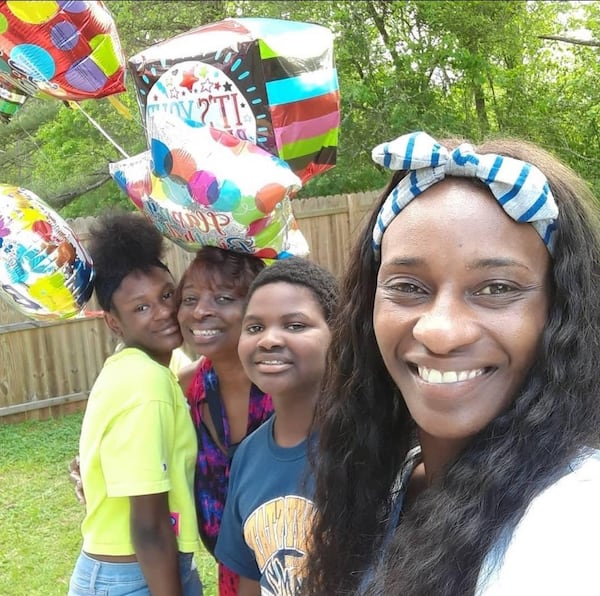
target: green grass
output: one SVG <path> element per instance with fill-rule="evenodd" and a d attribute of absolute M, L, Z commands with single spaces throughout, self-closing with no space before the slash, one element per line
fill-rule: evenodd
<path fill-rule="evenodd" d="M 69 462 L 77 451 L 82 414 L 74 414 L 53 420 L 0 425 L 0 596 L 64 596 L 67 592 L 70 575 L 81 546 L 80 524 L 85 510 L 76 500 L 67 470 Z M 216 564 L 206 552 L 197 553 L 197 561 L 206 596 L 216 596 Z"/>

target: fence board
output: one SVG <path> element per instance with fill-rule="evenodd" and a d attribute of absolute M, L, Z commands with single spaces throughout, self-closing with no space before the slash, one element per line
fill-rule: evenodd
<path fill-rule="evenodd" d="M 50 321 L 40 322 L 31 320 L 0 299 L 0 422 L 6 423 L 29 419 L 42 419 L 83 409 L 89 391 L 107 356 L 114 351 L 116 341 L 107 328 L 101 316 L 82 317 L 63 321 Z M 292 205 L 299 226 L 311 249 L 310 258 L 338 275 L 343 272 L 349 250 L 380 192 L 373 192 L 293 200 Z M 179 279 L 195 255 L 168 241 L 165 260 L 175 278 Z M 82 218 L 68 221 L 82 244 L 86 245 L 94 218 Z M 87 311 L 99 311 L 97 303 L 93 297 L 88 306 Z"/>

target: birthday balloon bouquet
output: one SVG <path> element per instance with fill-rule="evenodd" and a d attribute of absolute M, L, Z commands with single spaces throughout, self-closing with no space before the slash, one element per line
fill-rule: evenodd
<path fill-rule="evenodd" d="M 308 246 L 294 218 L 289 201 L 305 181 L 335 165 L 340 116 L 338 80 L 333 58 L 333 36 L 327 28 L 313 24 L 271 19 L 238 18 L 205 25 L 155 45 L 128 60 L 146 130 L 148 151 L 110 166 L 111 175 L 131 200 L 163 234 L 190 252 L 207 244 L 249 253 L 268 259 L 308 254 Z"/>
<path fill-rule="evenodd" d="M 0 121 L 7 122 L 30 96 L 75 101 L 111 96 L 124 91 L 125 61 L 112 17 L 104 4 L 98 1 L 0 1 Z M 84 309 L 93 291 L 93 266 L 89 256 L 67 223 L 39 197 L 26 189 L 0 183 L 0 297 L 30 318 L 44 320 L 63 319 L 85 314 Z"/>

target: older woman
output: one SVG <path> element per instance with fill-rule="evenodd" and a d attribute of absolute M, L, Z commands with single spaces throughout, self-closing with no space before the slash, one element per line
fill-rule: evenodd
<path fill-rule="evenodd" d="M 220 527 L 227 493 L 231 458 L 239 442 L 269 418 L 273 410 L 271 398 L 252 383 L 243 369 L 237 350 L 241 329 L 245 299 L 251 283 L 264 266 L 264 262 L 259 258 L 214 247 L 203 247 L 183 275 L 178 288 L 179 309 L 178 320 L 185 343 L 200 356 L 199 363 L 179 372 L 180 381 L 191 407 L 191 412 L 198 438 L 198 451 L 195 486 L 196 506 L 200 535 L 207 550 L 213 555 Z M 219 563 L 219 596 L 236 596 L 238 587 L 239 577 Z"/>

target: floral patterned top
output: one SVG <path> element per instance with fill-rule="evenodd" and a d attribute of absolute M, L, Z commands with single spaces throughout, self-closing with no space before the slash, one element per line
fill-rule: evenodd
<path fill-rule="evenodd" d="M 207 401 L 207 392 L 211 391 L 220 397 L 217 375 L 210 360 L 205 358 L 199 364 L 187 390 L 186 395 L 191 408 L 191 413 L 198 439 L 198 452 L 195 479 L 195 496 L 199 531 L 203 542 L 208 551 L 213 555 L 221 522 L 228 486 L 231 457 L 222 451 L 211 435 L 202 419 L 203 404 Z M 270 395 L 264 393 L 253 384 L 250 389 L 247 431 L 246 435 L 250 434 L 272 415 L 273 409 Z M 225 449 L 230 450 L 233 446 L 230 441 L 229 426 L 224 408 L 220 398 L 217 403 L 220 407 L 223 433 L 222 442 Z M 217 421 L 213 421 L 216 428 L 221 426 Z"/>

